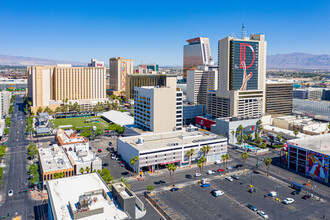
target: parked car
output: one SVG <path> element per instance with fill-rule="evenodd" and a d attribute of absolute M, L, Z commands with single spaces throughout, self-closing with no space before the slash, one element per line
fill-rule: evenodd
<path fill-rule="evenodd" d="M 108 166 L 110 164 L 107 163 L 103 163 L 103 166 Z"/>
<path fill-rule="evenodd" d="M 197 177 L 202 176 L 202 174 L 200 173 L 195 173 L 194 176 Z"/>
<path fill-rule="evenodd" d="M 282 202 L 287 205 L 289 204 L 292 204 L 294 201 L 294 199 L 292 198 L 287 198 Z"/>
<path fill-rule="evenodd" d="M 225 194 L 224 193 L 224 192 L 220 190 L 212 190 L 211 192 L 213 196 L 217 197 Z"/>
<path fill-rule="evenodd" d="M 206 184 L 202 184 L 201 187 L 204 188 L 209 187 L 211 185 L 208 183 L 204 183 Z"/>
<path fill-rule="evenodd" d="M 277 192 L 273 191 L 272 190 L 269 194 L 269 196 L 274 197 L 278 195 Z"/>
<path fill-rule="evenodd" d="M 112 159 L 116 159 L 116 156 L 112 155 L 111 158 Z"/>
<path fill-rule="evenodd" d="M 221 163 L 221 160 L 217 160 L 213 163 L 215 164 L 216 164 L 216 165 Z"/>
<path fill-rule="evenodd" d="M 215 171 L 213 170 L 208 170 L 207 173 L 209 175 L 211 175 L 215 173 Z"/>
<path fill-rule="evenodd" d="M 253 193 L 254 193 L 258 191 L 254 188 L 250 188 L 248 192 Z"/>
<path fill-rule="evenodd" d="M 232 179 L 233 178 L 237 180 L 239 180 L 240 179 L 238 175 L 232 175 Z"/>
<path fill-rule="evenodd" d="M 257 208 L 254 206 L 250 204 L 248 204 L 247 207 L 252 210 L 255 211 L 257 211 Z"/>
<path fill-rule="evenodd" d="M 312 198 L 311 197 L 310 195 L 309 195 L 305 195 L 301 198 L 305 200 Z"/>
<path fill-rule="evenodd" d="M 11 196 L 9 197 L 13 196 L 13 190 L 9 190 L 8 192 L 8 196 Z"/>
<path fill-rule="evenodd" d="M 110 152 L 112 149 L 109 147 L 107 147 L 106 150 Z"/>
<path fill-rule="evenodd" d="M 296 195 L 299 194 L 299 191 L 295 191 L 291 192 L 292 195 Z"/>
<path fill-rule="evenodd" d="M 191 175 L 187 174 L 184 176 L 188 179 L 191 179 L 193 177 Z"/>
<path fill-rule="evenodd" d="M 109 146 L 113 146 L 112 142 L 109 142 Z"/>
<path fill-rule="evenodd" d="M 234 168 L 232 166 L 228 166 L 227 169 L 230 170 Z"/>
<path fill-rule="evenodd" d="M 236 169 L 244 166 L 241 164 L 235 164 L 237 165 L 233 168 L 237 168 Z"/>
<path fill-rule="evenodd" d="M 100 149 L 98 149 L 98 152 L 102 152 L 102 150 Z"/>
<path fill-rule="evenodd" d="M 228 176 L 225 178 L 225 179 L 229 181 L 233 181 L 233 178 Z"/>
<path fill-rule="evenodd" d="M 266 219 L 268 219 L 268 216 L 265 212 L 261 211 L 257 211 L 258 214 L 262 217 Z"/>
<path fill-rule="evenodd" d="M 216 171 L 218 172 L 224 172 L 224 169 L 221 169 L 221 168 Z"/>
<path fill-rule="evenodd" d="M 124 162 L 120 164 L 120 166 L 125 167 L 126 164 Z"/>
<path fill-rule="evenodd" d="M 177 191 L 179 191 L 179 188 L 173 187 L 173 189 L 172 187 L 170 191 L 172 192 Z"/>

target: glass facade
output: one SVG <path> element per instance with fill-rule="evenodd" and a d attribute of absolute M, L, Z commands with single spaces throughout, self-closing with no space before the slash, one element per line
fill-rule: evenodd
<path fill-rule="evenodd" d="M 230 90 L 258 90 L 258 66 L 259 46 L 259 42 L 244 41 L 232 40 L 230 47 L 230 74 L 229 81 Z M 246 74 L 244 77 L 244 62 L 246 67 Z"/>

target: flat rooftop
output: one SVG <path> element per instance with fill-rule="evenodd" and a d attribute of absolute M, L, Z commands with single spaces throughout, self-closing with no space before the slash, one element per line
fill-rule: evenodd
<path fill-rule="evenodd" d="M 92 203 L 89 207 L 91 210 L 103 207 L 104 211 L 103 213 L 98 214 L 82 218 L 85 220 L 105 219 L 109 220 L 128 219 L 128 217 L 119 207 L 116 201 L 114 201 L 109 189 L 101 179 L 97 173 L 89 173 L 91 174 L 86 174 L 70 177 L 47 181 L 47 188 L 48 194 L 54 217 L 58 219 L 65 220 L 71 220 L 72 218 L 69 211 L 68 203 L 75 204 L 79 201 L 79 196 L 80 196 L 88 192 L 99 190 L 104 190 L 109 197 L 108 200 L 100 194 L 92 197 L 97 197 L 96 202 Z"/>
<path fill-rule="evenodd" d="M 298 146 L 299 147 L 303 148 L 317 152 L 328 155 L 330 155 L 330 134 L 324 134 L 322 135 L 312 136 L 294 140 L 288 141 L 290 144 L 294 144 Z"/>
<path fill-rule="evenodd" d="M 101 116 L 105 118 L 109 121 L 114 122 L 112 123 L 118 124 L 122 126 L 127 125 L 134 124 L 134 117 L 130 116 L 128 112 L 123 112 L 112 110 L 107 112 L 106 112 L 101 115 Z"/>
<path fill-rule="evenodd" d="M 149 134 L 147 133 L 142 135 L 136 136 L 118 138 L 122 141 L 128 143 L 133 147 L 142 153 L 145 152 L 149 152 L 156 151 L 164 149 L 177 148 L 182 145 L 186 145 L 189 144 L 202 142 L 219 139 L 226 140 L 226 138 L 210 133 L 211 132 L 193 131 L 189 132 L 185 131 L 175 131 L 171 132 L 159 133 L 154 134 L 154 133 Z M 143 144 L 137 144 L 139 138 L 143 138 L 144 140 Z"/>
<path fill-rule="evenodd" d="M 38 149 L 39 151 L 40 162 L 43 170 L 43 172 L 48 172 L 60 170 L 73 168 L 66 154 L 63 149 L 64 148 L 54 147 L 49 147 L 45 148 L 42 148 Z"/>

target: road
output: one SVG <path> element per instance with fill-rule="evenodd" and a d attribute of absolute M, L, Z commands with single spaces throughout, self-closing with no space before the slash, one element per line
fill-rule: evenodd
<path fill-rule="evenodd" d="M 3 185 L 8 187 L 3 190 L 4 202 L 0 208 L 0 216 L 8 216 L 9 213 L 10 218 L 16 216 L 20 216 L 24 219 L 33 219 L 34 214 L 33 208 L 37 203 L 29 199 L 28 195 L 29 191 L 28 186 L 28 182 L 26 168 L 26 147 L 28 142 L 25 138 L 24 132 L 25 128 L 25 124 L 26 118 L 23 111 L 23 97 L 16 97 L 16 104 L 12 115 L 10 131 L 9 137 L 7 143 L 8 149 L 7 153 L 10 157 L 9 174 L 8 172 L 7 184 Z M 10 198 L 8 195 L 8 190 L 13 190 L 14 194 Z"/>

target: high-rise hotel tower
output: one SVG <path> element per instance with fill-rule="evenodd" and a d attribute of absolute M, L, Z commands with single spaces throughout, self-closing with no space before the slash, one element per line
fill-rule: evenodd
<path fill-rule="evenodd" d="M 215 117 L 261 117 L 265 112 L 265 88 L 266 66 L 266 51 L 267 43 L 264 35 L 257 34 L 253 34 L 248 37 L 244 37 L 241 39 L 236 39 L 232 37 L 227 37 L 219 41 L 219 54 L 218 58 L 219 72 L 219 90 L 209 92 L 208 95 L 207 112 Z"/>

